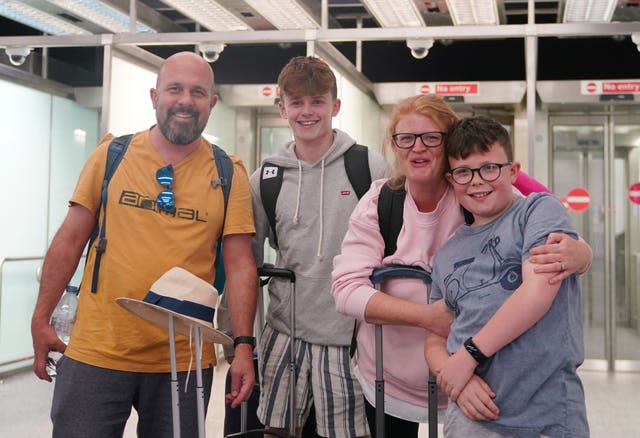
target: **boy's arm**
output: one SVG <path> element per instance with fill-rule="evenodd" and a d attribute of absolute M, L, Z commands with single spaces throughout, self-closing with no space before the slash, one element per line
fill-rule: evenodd
<path fill-rule="evenodd" d="M 488 385 L 478 376 L 474 375 L 465 386 L 462 390 L 458 399 L 457 403 L 462 412 L 471 420 L 494 420 L 498 418 L 499 413 L 499 409 L 493 400 L 495 394 Z M 438 375 L 449 356 L 446 346 L 446 339 L 438 335 L 428 331 L 425 338 L 424 349 L 425 358 L 431 371 Z"/>
<path fill-rule="evenodd" d="M 549 279 L 554 273 L 535 273 L 533 264 L 527 259 L 522 264 L 523 283 L 503 304 L 479 332 L 472 337 L 473 343 L 485 356 L 489 357 L 521 335 L 543 317 L 549 309 L 560 287 L 560 283 L 549 284 Z M 463 345 L 456 353 L 449 357 L 438 376 L 438 383 L 455 402 L 461 391 L 469 380 L 479 363 L 468 353 Z"/>

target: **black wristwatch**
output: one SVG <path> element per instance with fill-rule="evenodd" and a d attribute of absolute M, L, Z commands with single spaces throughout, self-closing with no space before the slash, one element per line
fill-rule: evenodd
<path fill-rule="evenodd" d="M 478 362 L 478 366 L 483 366 L 487 362 L 489 358 L 476 346 L 471 337 L 470 337 L 463 343 L 464 347 L 469 354 Z"/>
<path fill-rule="evenodd" d="M 240 344 L 247 344 L 251 345 L 252 348 L 255 348 L 256 344 L 256 338 L 252 336 L 239 336 L 234 338 L 234 343 L 233 341 L 234 348 L 238 346 Z"/>

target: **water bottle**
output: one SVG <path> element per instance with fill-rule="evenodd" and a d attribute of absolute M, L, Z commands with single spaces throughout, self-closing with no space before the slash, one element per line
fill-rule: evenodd
<path fill-rule="evenodd" d="M 79 290 L 77 286 L 68 285 L 65 290 L 61 298 L 53 312 L 51 318 L 51 324 L 54 328 L 59 338 L 66 344 L 68 344 L 75 319 L 77 307 Z"/>
<path fill-rule="evenodd" d="M 59 338 L 66 344 L 68 344 L 73 326 L 75 321 L 78 299 L 79 288 L 68 284 L 60 300 L 53 311 L 50 322 Z M 52 351 L 49 355 L 47 363 L 47 371 L 51 377 L 55 377 L 56 373 L 55 369 L 55 365 L 62 353 Z"/>

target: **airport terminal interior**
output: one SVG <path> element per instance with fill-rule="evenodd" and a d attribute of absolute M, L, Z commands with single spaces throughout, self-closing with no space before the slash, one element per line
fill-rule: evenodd
<path fill-rule="evenodd" d="M 292 56 L 313 55 L 325 59 L 336 73 L 342 107 L 333 124 L 372 149 L 383 150 L 384 129 L 392 106 L 401 99 L 416 94 L 440 93 L 460 116 L 483 115 L 499 120 L 513 137 L 516 158 L 524 170 L 546 185 L 562 200 L 581 236 L 593 247 L 593 263 L 581 278 L 585 355 L 580 374 L 584 381 L 592 438 L 640 437 L 640 280 L 640 0 L 392 0 L 0 0 L 0 133 L 0 186 L 3 192 L 0 219 L 0 435 L 10 437 L 50 436 L 49 410 L 53 385 L 38 381 L 30 370 L 33 357 L 29 323 L 38 292 L 39 272 L 48 247 L 67 210 L 67 203 L 86 157 L 106 132 L 117 135 L 144 130 L 156 122 L 149 96 L 162 60 L 183 49 L 201 54 L 214 70 L 218 100 L 204 134 L 207 139 L 242 159 L 250 173 L 281 144 L 291 139 L 290 129 L 278 112 L 277 74 Z M 207 422 L 208 436 L 222 437 L 221 381 L 227 368 L 222 360 L 214 379 L 214 393 Z M 71 284 L 81 281 L 82 260 Z M 134 436 L 135 416 L 125 436 Z"/>

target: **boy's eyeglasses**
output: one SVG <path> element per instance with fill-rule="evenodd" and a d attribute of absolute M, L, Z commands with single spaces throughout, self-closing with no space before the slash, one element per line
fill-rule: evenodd
<path fill-rule="evenodd" d="M 477 172 L 481 179 L 487 182 L 491 182 L 497 180 L 500 176 L 502 168 L 512 164 L 511 162 L 501 164 L 497 163 L 488 163 L 478 168 L 460 167 L 454 168 L 449 171 L 453 179 L 457 184 L 464 185 L 468 184 L 472 181 L 474 173 Z"/>
<path fill-rule="evenodd" d="M 172 165 L 168 165 L 157 170 L 156 175 L 156 179 L 159 184 L 165 188 L 158 194 L 156 201 L 157 207 L 162 211 L 170 213 L 175 213 L 175 200 L 174 193 L 172 189 L 173 179 L 173 170 Z"/>
<path fill-rule="evenodd" d="M 396 133 L 391 136 L 396 146 L 401 149 L 408 149 L 413 148 L 418 137 L 420 138 L 424 146 L 428 148 L 434 148 L 442 145 L 446 132 L 426 132 L 422 133 Z"/>

